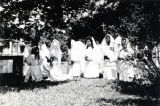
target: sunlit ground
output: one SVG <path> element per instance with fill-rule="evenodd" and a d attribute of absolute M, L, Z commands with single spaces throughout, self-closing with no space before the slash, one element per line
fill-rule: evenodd
<path fill-rule="evenodd" d="M 108 81 L 103 79 L 85 79 L 81 78 L 76 80 L 67 82 L 57 83 L 56 82 L 52 83 L 47 82 L 43 82 L 39 84 L 35 84 L 21 85 L 23 86 L 17 88 L 13 87 L 1 87 L 0 100 L 0 106 L 118 106 L 116 105 L 123 106 L 159 106 L 157 102 L 148 100 L 144 97 L 143 98 L 135 95 L 130 95 L 122 94 L 116 91 L 114 87 L 114 83 L 112 81 Z"/>

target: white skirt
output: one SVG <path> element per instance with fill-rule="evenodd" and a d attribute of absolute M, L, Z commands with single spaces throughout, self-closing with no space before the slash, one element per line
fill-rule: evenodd
<path fill-rule="evenodd" d="M 80 62 L 76 61 L 78 62 L 74 62 L 70 69 L 69 74 L 71 76 L 75 77 L 79 77 L 81 73 L 81 66 Z"/>
<path fill-rule="evenodd" d="M 105 65 L 104 69 L 103 78 L 106 79 L 111 80 L 115 80 L 117 77 L 117 73 L 116 69 L 117 71 L 116 62 L 107 62 Z"/>
<path fill-rule="evenodd" d="M 84 77 L 87 78 L 98 78 L 99 76 L 100 71 L 99 64 L 95 62 L 91 61 L 89 61 L 86 66 L 85 72 L 84 73 Z"/>

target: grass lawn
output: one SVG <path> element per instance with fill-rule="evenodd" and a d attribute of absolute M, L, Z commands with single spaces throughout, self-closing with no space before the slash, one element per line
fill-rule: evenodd
<path fill-rule="evenodd" d="M 139 96 L 136 95 L 122 94 L 116 91 L 114 87 L 114 82 L 105 80 L 103 79 L 85 79 L 81 78 L 74 81 L 64 82 L 60 83 L 52 82 L 53 83 L 47 82 L 43 82 L 38 84 L 34 84 L 22 85 L 19 87 L 0 87 L 0 92 L 1 90 L 0 97 L 0 106 L 118 106 L 160 106 L 158 102 L 153 100 L 149 100 L 144 97 L 143 98 Z"/>

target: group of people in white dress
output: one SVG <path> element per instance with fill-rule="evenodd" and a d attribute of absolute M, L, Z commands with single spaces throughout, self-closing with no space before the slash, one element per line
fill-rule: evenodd
<path fill-rule="evenodd" d="M 119 36 L 118 35 L 115 39 L 110 35 L 109 34 L 105 36 L 101 43 L 101 44 L 97 41 L 95 41 L 93 37 L 89 39 L 87 39 L 85 44 L 84 44 L 80 41 L 71 40 L 71 47 L 70 54 L 72 63 L 71 68 L 69 74 L 73 76 L 79 76 L 83 75 L 84 78 L 97 78 L 101 75 L 103 75 L 103 78 L 106 79 L 113 80 L 118 79 L 122 80 L 129 81 L 133 79 L 135 74 L 133 65 L 130 64 L 130 61 L 127 61 L 126 58 L 133 56 L 134 52 L 128 39 L 127 38 L 123 38 Z M 126 69 L 124 68 L 125 66 L 126 68 Z M 120 59 L 121 57 L 121 61 Z"/>
<path fill-rule="evenodd" d="M 24 43 L 20 43 L 20 45 L 24 45 L 25 47 L 22 53 L 20 54 L 24 56 L 24 60 L 23 75 L 25 76 L 25 80 L 23 81 L 27 82 L 31 79 L 36 82 L 44 80 L 55 81 L 60 81 L 71 80 L 75 77 L 94 78 L 99 78 L 101 74 L 102 75 L 104 79 L 113 80 L 117 79 L 125 81 L 132 81 L 133 79 L 138 73 L 134 72 L 137 70 L 134 66 L 131 61 L 136 61 L 131 59 L 130 58 L 134 56 L 135 52 L 129 40 L 118 35 L 115 39 L 112 35 L 107 34 L 104 38 L 100 44 L 97 40 L 96 42 L 92 36 L 91 38 L 87 38 L 85 43 L 80 40 L 78 41 L 72 39 L 71 42 L 71 48 L 67 51 L 69 51 L 70 61 L 70 68 L 68 73 L 67 74 L 62 72 L 61 65 L 62 52 L 60 46 L 61 48 L 60 42 L 56 39 L 55 39 L 51 41 L 40 41 L 36 47 L 35 45 L 34 50 L 30 43 L 26 44 Z"/>

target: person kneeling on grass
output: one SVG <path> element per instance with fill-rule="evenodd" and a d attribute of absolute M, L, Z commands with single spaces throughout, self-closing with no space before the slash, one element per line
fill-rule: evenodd
<path fill-rule="evenodd" d="M 62 81 L 71 80 L 72 78 L 72 77 L 66 74 L 62 73 L 60 66 L 58 63 L 58 59 L 54 56 L 50 58 L 49 61 L 48 66 L 50 67 L 49 71 L 50 75 L 49 75 L 48 79 L 45 80 L 54 81 Z"/>
<path fill-rule="evenodd" d="M 35 51 L 32 50 L 30 55 L 25 59 L 27 60 L 25 60 L 29 67 L 29 68 L 26 74 L 24 82 L 28 82 L 30 77 L 31 77 L 32 81 L 37 82 L 41 81 L 42 80 L 43 80 L 42 74 L 40 66 L 41 66 L 43 60 L 42 59 L 39 55 L 39 50 L 37 49 L 39 48 L 35 49 Z"/>
<path fill-rule="evenodd" d="M 91 38 L 89 38 L 86 40 L 86 44 L 85 57 L 86 65 L 85 70 L 83 76 L 85 78 L 99 78 L 101 72 L 102 72 L 99 66 L 99 63 L 97 58 L 98 56 L 97 52 L 94 51 L 98 49 L 94 49 L 95 45 L 94 47 L 93 42 Z"/>

